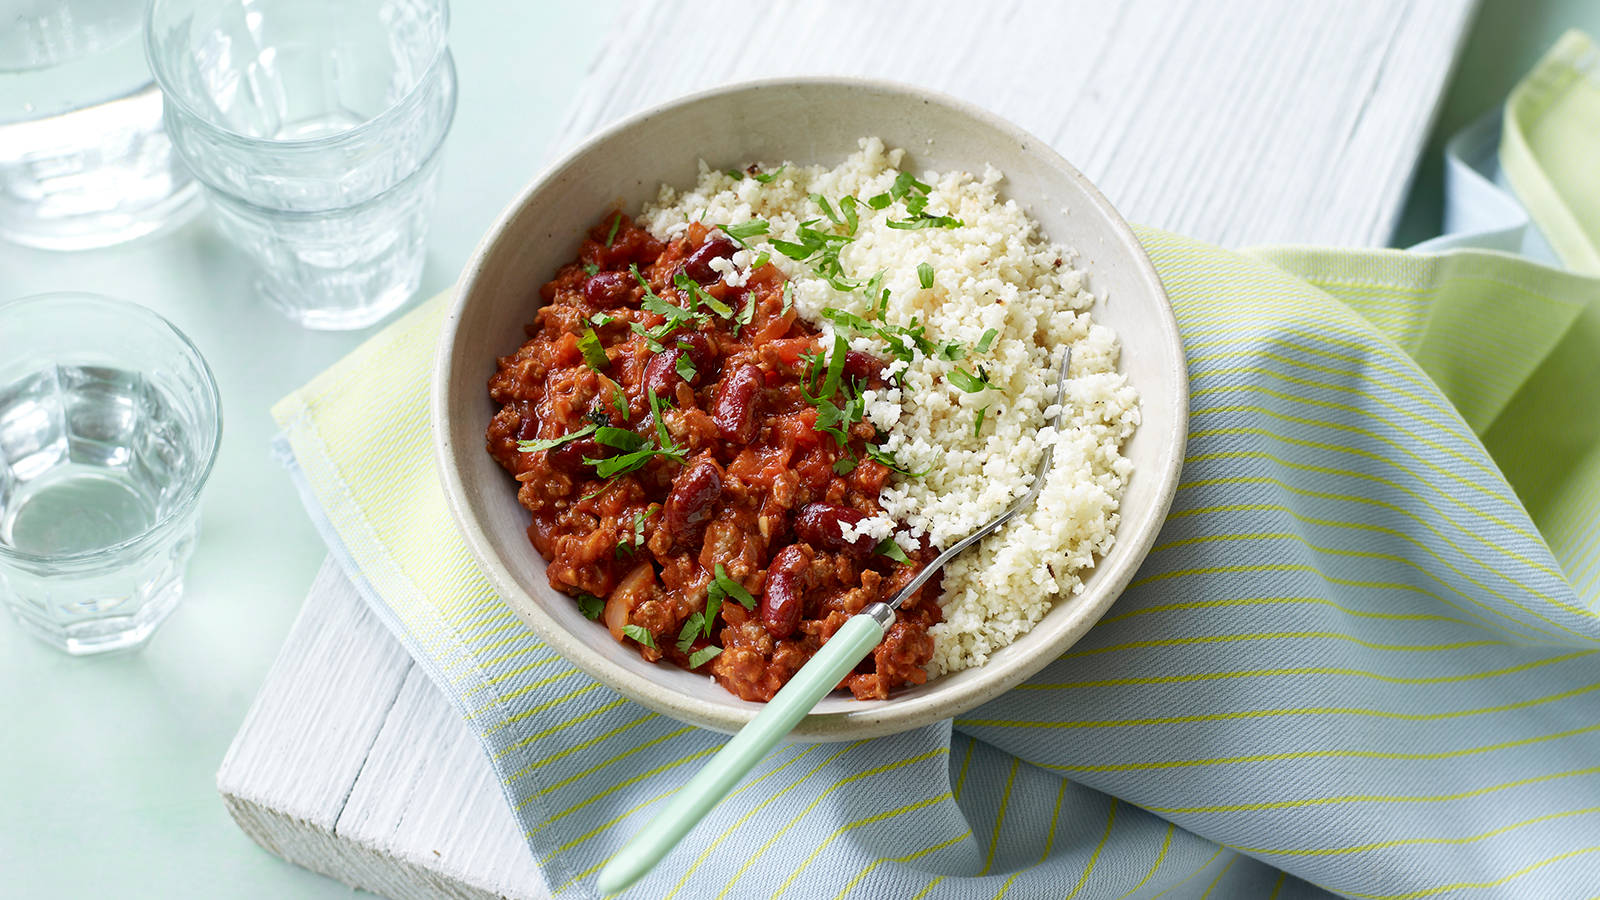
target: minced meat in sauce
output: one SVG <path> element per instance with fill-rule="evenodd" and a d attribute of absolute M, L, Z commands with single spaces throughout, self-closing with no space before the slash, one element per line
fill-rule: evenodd
<path fill-rule="evenodd" d="M 832 390 L 819 332 L 795 316 L 781 272 L 769 262 L 751 270 L 744 286 L 728 286 L 721 277 L 737 248 L 728 235 L 696 222 L 666 244 L 618 213 L 592 228 L 577 258 L 546 284 L 525 345 L 499 361 L 488 391 L 499 408 L 488 429 L 488 450 L 519 482 L 518 500 L 532 513 L 529 539 L 548 562 L 548 580 L 649 660 L 665 659 L 711 676 L 742 699 L 766 701 L 856 612 L 899 591 L 935 555 L 925 542 L 914 552 L 877 552 L 878 540 L 840 528 L 883 512 L 876 500 L 891 470 L 864 452 L 876 436 L 869 422 L 818 423 L 820 395 Z M 898 685 L 923 683 L 934 642 L 927 629 L 940 620 L 937 577 L 906 600 L 883 642 L 843 683 L 859 699 L 885 698 Z M 840 391 L 883 386 L 881 360 L 838 347 L 831 380 Z"/>

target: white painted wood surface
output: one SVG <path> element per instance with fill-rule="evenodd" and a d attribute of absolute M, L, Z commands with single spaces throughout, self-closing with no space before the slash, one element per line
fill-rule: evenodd
<path fill-rule="evenodd" d="M 732 80 L 799 73 L 864 75 L 919 83 L 983 105 L 1045 138 L 1095 181 L 1127 218 L 1229 245 L 1265 242 L 1382 243 L 1388 237 L 1471 15 L 1472 0 L 1340 0 L 1324 3 L 1158 0 L 932 4 L 794 0 L 761 4 L 723 0 L 651 0 L 629 5 L 574 101 L 555 147 L 562 150 L 602 125 L 656 101 Z M 217 777 L 225 802 L 245 832 L 274 853 L 345 882 L 397 898 L 543 898 L 546 888 L 475 739 L 330 561 L 323 571 Z"/>

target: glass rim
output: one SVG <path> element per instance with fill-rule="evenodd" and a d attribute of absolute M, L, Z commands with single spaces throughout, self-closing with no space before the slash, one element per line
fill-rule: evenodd
<path fill-rule="evenodd" d="M 165 531 L 194 508 L 219 456 L 223 429 L 223 410 L 220 393 L 212 368 L 190 338 L 165 317 L 139 303 L 85 291 L 57 291 L 30 295 L 0 302 L 0 317 L 22 306 L 68 300 L 110 307 L 119 314 L 141 319 L 164 330 L 176 339 L 181 351 L 197 363 L 202 379 L 199 387 L 204 400 L 214 413 L 217 425 L 210 432 L 204 463 L 193 477 L 189 478 L 177 500 L 167 512 L 135 535 L 102 547 L 69 553 L 42 554 L 17 549 L 0 542 L 0 561 L 18 561 L 37 564 L 81 563 L 91 561 L 96 557 L 135 548 L 153 539 L 153 535 Z"/>
<path fill-rule="evenodd" d="M 158 58 L 156 32 L 154 26 L 157 7 L 173 0 L 148 0 L 143 19 L 143 41 L 146 60 L 153 80 L 162 93 L 163 101 L 172 104 L 187 117 L 204 124 L 219 135 L 242 146 L 262 146 L 286 150 L 319 149 L 336 146 L 360 137 L 397 118 L 403 110 L 414 104 L 439 67 L 441 59 L 450 58 L 448 37 L 450 22 L 449 0 L 429 0 L 440 9 L 443 36 L 428 65 L 405 95 L 375 115 L 350 128 L 332 134 L 309 138 L 283 139 L 262 138 L 245 134 L 200 114 L 171 85 Z M 452 91 L 451 114 L 453 118 L 456 99 Z"/>
<path fill-rule="evenodd" d="M 444 146 L 450 134 L 457 105 L 458 89 L 453 58 L 447 49 L 445 56 L 445 73 L 449 81 L 449 100 L 440 134 L 426 157 L 406 176 L 373 196 L 346 206 L 304 209 L 287 209 L 265 205 L 244 197 L 225 187 L 212 184 L 196 176 L 195 180 L 207 193 L 211 201 L 270 215 L 285 220 L 316 220 L 335 214 L 353 213 L 376 207 L 393 193 L 419 180 L 440 160 Z"/>

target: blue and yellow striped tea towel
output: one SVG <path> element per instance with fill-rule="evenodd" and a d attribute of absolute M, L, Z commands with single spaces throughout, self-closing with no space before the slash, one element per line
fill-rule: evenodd
<path fill-rule="evenodd" d="M 630 897 L 1014 898 L 1297 897 L 1580 897 L 1600 893 L 1600 278 L 1600 201 L 1591 195 L 1600 130 L 1576 131 L 1548 120 L 1600 121 L 1594 47 L 1580 36 L 1564 39 L 1506 111 L 1527 153 L 1503 155 L 1516 182 L 1552 186 L 1529 207 L 1573 273 L 1499 254 L 1285 249 L 1238 254 L 1151 229 L 1139 232 L 1171 295 L 1188 353 L 1194 410 L 1182 484 L 1164 530 L 1135 582 L 1084 640 L 1021 687 L 957 720 L 877 741 L 780 747 Z M 396 324 L 274 409 L 284 429 L 280 445 L 334 549 L 361 590 L 477 731 L 556 897 L 593 897 L 592 873 L 725 738 L 660 717 L 612 693 L 542 646 L 492 594 L 451 526 L 429 453 L 426 375 L 444 306 L 441 297 Z"/>

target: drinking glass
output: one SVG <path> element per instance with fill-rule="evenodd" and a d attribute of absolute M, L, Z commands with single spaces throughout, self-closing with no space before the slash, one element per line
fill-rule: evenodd
<path fill-rule="evenodd" d="M 153 0 L 148 12 L 147 47 L 151 67 L 165 97 L 166 125 L 175 147 L 207 191 L 224 232 L 258 263 L 257 289 L 289 317 L 312 329 L 363 328 L 392 312 L 416 290 L 421 277 L 442 143 L 454 116 L 456 75 L 446 41 L 449 10 L 443 0 Z"/>
<path fill-rule="evenodd" d="M 212 374 L 194 345 L 165 319 L 138 305 L 92 294 L 44 294 L 0 304 L 0 595 L 22 625 L 42 639 L 75 655 L 139 646 L 170 613 L 181 595 L 184 569 L 196 541 L 198 500 L 217 454 L 221 432 L 220 398 Z"/>
<path fill-rule="evenodd" d="M 65 250 L 105 246 L 148 233 L 199 208 L 199 192 L 180 160 L 175 159 L 162 125 L 162 101 L 148 69 L 139 35 L 142 11 L 131 0 L 0 0 L 0 236 L 26 245 Z"/>

